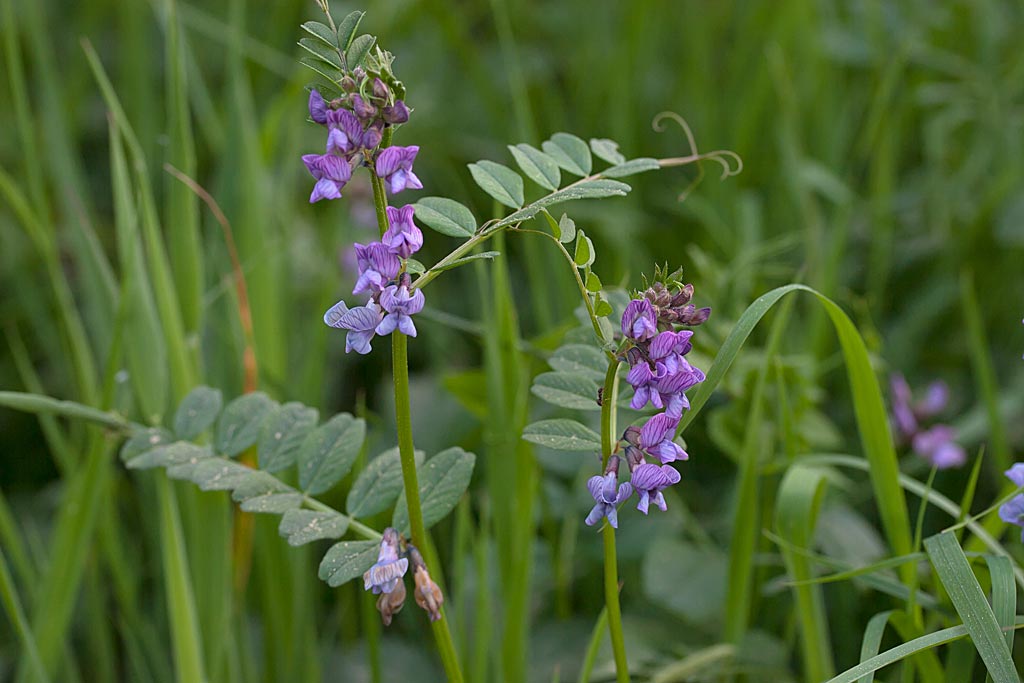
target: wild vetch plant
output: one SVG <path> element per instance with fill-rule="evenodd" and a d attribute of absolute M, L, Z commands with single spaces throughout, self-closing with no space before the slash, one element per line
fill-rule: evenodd
<path fill-rule="evenodd" d="M 251 568 L 262 568 L 268 628 L 259 637 L 270 661 L 287 648 L 272 630 L 295 631 L 294 642 L 317 642 L 312 618 L 289 623 L 280 615 L 298 610 L 312 550 L 320 579 L 347 600 L 332 618 L 343 641 L 358 634 L 377 682 L 399 639 L 380 638 L 382 626 L 435 648 L 448 681 L 531 680 L 529 639 L 538 601 L 547 600 L 562 621 L 589 619 L 590 640 L 581 651 L 578 680 L 743 680 L 854 683 L 898 662 L 901 681 L 969 681 L 976 656 L 996 683 L 1020 683 L 1012 660 L 1018 586 L 1024 587 L 1018 547 L 1001 543 L 1006 525 L 1024 528 L 1024 463 L 1013 463 L 1005 434 L 989 455 L 969 452 L 979 429 L 950 411 L 950 388 L 940 380 L 915 393 L 902 374 L 890 377 L 889 411 L 861 328 L 832 300 L 807 284 L 789 284 L 760 295 L 736 285 L 758 251 L 726 268 L 700 249 L 678 254 L 610 287 L 604 283 L 584 201 L 625 197 L 632 176 L 713 161 L 727 178 L 740 172 L 740 158 L 725 150 L 701 154 L 685 121 L 668 113 L 654 121 L 679 123 L 690 148 L 684 156 L 627 158 L 613 140 L 565 133 L 507 146 L 509 158 L 470 163 L 467 174 L 494 208 L 482 220 L 424 167 L 438 147 L 409 136 L 419 91 L 398 78 L 403 62 L 361 29 L 362 11 L 335 20 L 326 0 L 317 0 L 324 19 L 302 24 L 302 64 L 316 75 L 286 126 L 319 131 L 317 146 L 281 172 L 302 179 L 306 215 L 325 225 L 333 208 L 372 192 L 374 235 L 341 243 L 331 225 L 331 249 L 347 253 L 343 276 L 353 287 L 317 300 L 330 340 L 352 362 L 388 366 L 395 428 L 374 416 L 369 381 L 353 386 L 357 409 L 327 417 L 308 404 L 272 398 L 288 394 L 286 375 L 258 369 L 254 325 L 265 312 L 251 307 L 246 272 L 225 213 L 191 175 L 197 169 L 168 166 L 173 220 L 205 200 L 223 229 L 239 325 L 241 395 L 226 401 L 221 390 L 205 386 L 196 316 L 167 265 L 142 151 L 94 50 L 84 49 L 108 104 L 117 245 L 123 271 L 103 382 L 89 374 L 90 356 L 74 357 L 84 403 L 60 401 L 35 393 L 0 392 L 1 405 L 38 413 L 54 452 L 65 454 L 69 441 L 51 415 L 92 422 L 81 464 L 64 455 L 60 465 L 77 477 L 55 537 L 76 541 L 75 521 L 101 519 L 100 557 L 109 564 L 133 676 L 151 659 L 132 637 L 145 630 L 120 555 L 116 508 L 84 493 L 111 490 L 104 459 L 118 446 L 125 469 L 165 471 L 132 479 L 144 496 L 155 494 L 174 668 L 180 682 L 300 678 L 283 664 L 255 674 L 223 625 L 249 629 L 245 598 Z M 25 581 L 36 563 L 50 567 L 27 626 L 7 571 L 8 540 L 16 537 L 0 495 L 0 594 L 26 654 L 18 681 L 59 680 L 73 595 L 63 570 L 83 572 L 89 538 L 65 553 L 10 552 Z M 463 449 L 464 434 L 449 436 L 429 455 L 415 448 L 431 436 L 414 430 L 409 345 L 427 346 L 445 322 L 481 339 L 484 371 L 464 371 L 454 354 L 441 355 L 452 383 L 480 407 L 481 458 Z M 577 305 L 568 326 L 538 319 L 536 338 L 520 338 L 506 251 L 513 239 L 549 251 Z M 818 386 L 833 362 L 813 363 L 782 341 L 792 314 L 809 328 L 835 329 L 853 409 L 847 420 L 819 409 L 827 400 Z M 646 597 L 663 632 L 661 608 L 683 614 L 694 640 L 672 637 L 657 657 L 638 646 L 647 634 L 628 612 Z M 224 495 L 182 498 L 189 522 L 212 531 L 188 564 L 178 496 L 169 479 L 229 493 L 239 515 Z M 445 312 L 436 279 L 468 265 L 483 291 L 459 290 L 459 316 Z M 260 513 L 293 550 L 294 567 L 267 560 L 254 516 Z M 832 198 L 845 196 L 844 183 L 801 159 L 795 177 Z M 534 449 L 577 454 L 558 481 L 542 480 Z M 49 241 L 34 234 L 48 261 L 62 313 L 73 322 L 75 312 Z M 831 618 L 832 598 L 822 584 L 845 582 L 841 612 L 868 623 L 854 634 Z M 962 292 L 976 355 L 985 346 L 969 277 Z M 538 536 L 555 539 L 550 581 L 536 581 Z M 695 469 L 735 468 L 728 495 L 713 481 L 695 487 Z M 774 308 L 765 345 L 740 361 L 740 349 Z M 687 508 L 703 494 L 721 519 L 705 526 Z M 171 92 L 182 96 L 186 59 L 171 51 Z M 970 479 L 958 502 L 943 493 L 956 468 Z M 996 487 L 995 502 L 972 516 L 975 489 Z M 191 581 L 205 572 L 228 576 L 193 595 Z M 869 516 L 832 503 L 845 497 L 863 505 L 871 488 Z M 323 330 L 316 314 L 301 322 L 299 336 Z M 1004 408 L 989 391 L 987 413 L 994 426 Z M 459 317 L 479 294 L 481 322 Z M 634 571 L 637 537 L 648 542 L 640 572 Z M 794 292 L 808 297 L 812 312 L 793 312 Z M 858 657 L 860 663 L 836 675 L 836 659 Z M 735 285 L 741 314 L 722 303 Z M 902 642 L 882 652 L 890 625 Z M 596 663 L 605 641 L 611 644 L 603 673 Z M 573 555 L 578 534 L 595 548 Z M 840 444 L 860 448 L 861 457 L 838 454 Z M 34 223 L 28 204 L 14 202 L 19 214 Z M 699 415 L 700 435 L 682 437 Z M 0 172 L 0 191 L 10 195 L 12 183 Z M 921 500 L 913 520 L 906 493 Z M 18 368 L 33 382 L 22 349 Z M 453 533 L 438 533 L 437 524 L 449 518 Z M 710 462 L 712 446 L 730 457 Z M 910 475 L 928 465 L 926 483 Z M 719 387 L 731 400 L 710 402 Z M 430 266 L 423 255 L 448 252 Z M 557 667 L 542 680 L 566 678 Z M 985 456 L 994 472 L 981 479 Z M 69 322 L 64 337 L 81 337 Z"/>

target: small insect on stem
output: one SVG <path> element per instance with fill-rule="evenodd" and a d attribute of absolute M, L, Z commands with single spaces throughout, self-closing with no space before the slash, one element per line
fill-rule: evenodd
<path fill-rule="evenodd" d="M 596 402 L 598 406 L 603 406 L 604 396 L 604 387 L 599 387 L 597 393 L 597 398 Z"/>

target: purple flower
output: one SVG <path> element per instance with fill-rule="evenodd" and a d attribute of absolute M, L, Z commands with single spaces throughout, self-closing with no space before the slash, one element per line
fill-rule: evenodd
<path fill-rule="evenodd" d="M 999 507 L 999 516 L 1005 522 L 1016 525 L 1024 529 L 1024 494 L 1019 494 L 1014 497 Z M 1016 463 L 1010 469 L 1005 472 L 1005 476 L 1017 487 L 1024 487 L 1024 463 Z M 1022 531 L 1022 541 L 1024 541 L 1024 531 Z"/>
<path fill-rule="evenodd" d="M 410 111 L 406 104 L 401 100 L 397 100 L 394 105 L 389 105 L 384 107 L 381 112 L 383 120 L 390 124 L 399 124 L 406 123 L 409 119 L 410 115 Z"/>
<path fill-rule="evenodd" d="M 408 558 L 398 558 L 398 535 L 394 528 L 388 527 L 384 532 L 379 551 L 378 561 L 368 570 L 364 574 L 364 590 L 372 590 L 373 594 L 391 593 L 402 579 L 408 567 Z"/>
<path fill-rule="evenodd" d="M 371 103 L 364 100 L 360 95 L 357 94 L 352 96 L 352 105 L 356 116 L 360 119 L 365 120 L 369 120 L 375 117 L 377 113 L 377 108 Z"/>
<path fill-rule="evenodd" d="M 354 350 L 360 354 L 368 354 L 371 349 L 370 342 L 375 334 L 375 330 L 383 318 L 383 313 L 379 305 L 372 300 L 365 306 L 349 309 L 344 301 L 340 301 L 329 309 L 324 316 L 324 322 L 329 326 L 348 330 L 345 353 Z"/>
<path fill-rule="evenodd" d="M 912 397 L 910 387 L 903 375 L 895 373 L 890 379 L 890 386 L 893 399 L 892 411 L 895 424 L 898 430 L 905 440 L 911 438 L 918 429 L 918 424 L 911 405 Z"/>
<path fill-rule="evenodd" d="M 938 469 L 945 469 L 962 466 L 966 462 L 967 456 L 965 450 L 955 443 L 955 432 L 953 428 L 942 424 L 933 426 L 930 430 L 918 432 L 913 438 L 912 444 L 914 450 Z"/>
<path fill-rule="evenodd" d="M 413 172 L 412 165 L 419 150 L 418 146 L 399 147 L 393 146 L 381 150 L 377 156 L 375 163 L 375 171 L 378 177 L 385 179 L 390 193 L 395 194 L 407 188 L 422 189 L 422 184 L 418 178 Z"/>
<path fill-rule="evenodd" d="M 341 190 L 351 177 L 351 168 L 346 160 L 330 154 L 324 155 L 309 154 L 301 157 L 309 171 L 317 181 L 310 197 L 310 203 L 314 203 L 322 199 L 337 199 L 341 197 Z"/>
<path fill-rule="evenodd" d="M 703 372 L 693 366 L 679 354 L 673 354 L 655 360 L 653 371 L 646 361 L 640 360 L 632 367 L 627 376 L 627 381 L 634 387 L 634 395 L 631 401 L 631 407 L 636 410 L 641 410 L 650 402 L 656 409 L 665 409 L 670 417 L 679 418 L 683 410 L 689 408 L 689 402 L 684 392 L 705 379 Z M 677 348 L 689 345 L 689 340 L 677 341 Z M 652 352 L 655 346 L 651 343 Z M 686 333 L 677 333 L 681 336 Z"/>
<path fill-rule="evenodd" d="M 372 295 L 380 293 L 389 282 L 396 278 L 401 268 L 401 263 L 398 257 L 393 253 L 381 242 L 373 242 L 366 246 L 356 243 L 355 248 L 359 272 L 359 276 L 353 291 L 354 296 L 368 291 Z"/>
<path fill-rule="evenodd" d="M 595 505 L 586 518 L 585 523 L 589 526 L 593 526 L 603 517 L 607 517 L 610 525 L 617 530 L 617 511 L 616 506 L 629 498 L 632 494 L 632 486 L 629 482 L 617 483 L 618 456 L 612 456 L 609 462 L 609 470 L 603 475 L 596 475 L 588 480 L 587 487 L 595 501 Z"/>
<path fill-rule="evenodd" d="M 387 216 L 390 228 L 383 234 L 382 242 L 394 253 L 403 258 L 407 258 L 420 249 L 423 243 L 423 235 L 420 229 L 413 222 L 414 209 L 413 205 L 407 205 L 399 209 L 390 206 L 386 207 Z"/>
<path fill-rule="evenodd" d="M 637 508 L 646 515 L 648 511 L 649 503 L 652 502 L 663 511 L 668 510 L 662 491 L 669 486 L 677 483 L 680 479 L 680 475 L 674 468 L 667 464 L 659 466 L 642 462 L 632 471 L 631 484 L 638 493 L 640 498 Z"/>
<path fill-rule="evenodd" d="M 622 331 L 625 336 L 638 341 L 644 341 L 653 337 L 657 334 L 657 313 L 651 302 L 646 299 L 636 299 L 630 301 L 623 314 L 621 324 Z"/>
<path fill-rule="evenodd" d="M 327 123 L 327 117 L 328 107 L 323 97 L 317 90 L 313 89 L 310 93 L 309 100 L 309 110 L 310 118 L 315 122 L 321 124 Z"/>
<path fill-rule="evenodd" d="M 327 125 L 329 130 L 326 149 L 328 154 L 336 152 L 346 155 L 356 152 L 362 145 L 364 136 L 362 124 L 354 113 L 345 109 L 329 110 L 326 115 L 327 119 Z"/>
<path fill-rule="evenodd" d="M 673 417 L 665 413 L 661 413 L 650 418 L 640 430 L 638 446 L 641 450 L 658 459 L 664 464 L 677 460 L 688 460 L 688 454 L 677 444 L 673 441 L 679 421 L 679 417 Z"/>
<path fill-rule="evenodd" d="M 421 311 L 424 305 L 424 295 L 420 289 L 410 290 L 407 273 L 403 278 L 404 282 L 400 285 L 391 285 L 384 289 L 380 297 L 380 304 L 387 313 L 376 328 L 377 335 L 388 335 L 396 329 L 408 336 L 415 337 L 417 332 L 411 316 Z"/>
<path fill-rule="evenodd" d="M 947 384 L 942 381 L 934 381 L 927 387 L 925 397 L 918 402 L 915 406 L 915 412 L 922 417 L 931 417 L 940 413 L 944 410 L 948 403 L 949 399 L 949 389 Z"/>
<path fill-rule="evenodd" d="M 689 409 L 690 403 L 684 392 L 705 380 L 705 374 L 699 369 L 692 366 L 684 359 L 680 359 L 681 363 L 679 370 L 673 374 L 669 374 L 655 381 L 652 386 L 652 403 L 654 394 L 658 394 L 668 416 L 677 419 L 681 417 L 683 410 Z"/>

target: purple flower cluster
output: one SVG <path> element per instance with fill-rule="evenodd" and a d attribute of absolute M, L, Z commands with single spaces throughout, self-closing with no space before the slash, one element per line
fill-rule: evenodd
<path fill-rule="evenodd" d="M 380 242 L 374 242 L 367 245 L 355 244 L 358 277 L 353 291 L 354 295 L 368 294 L 370 298 L 365 305 L 350 309 L 342 299 L 324 314 L 324 322 L 329 326 L 348 330 L 346 341 L 346 353 L 354 350 L 360 354 L 370 353 L 370 343 L 375 335 L 387 335 L 396 330 L 414 338 L 417 332 L 412 316 L 421 311 L 424 305 L 424 296 L 421 290 L 413 287 L 410 275 L 402 270 L 402 261 L 419 249 L 423 242 L 422 231 L 413 223 L 413 207 L 408 205 L 399 209 L 390 206 L 386 209 L 389 225 Z"/>
<path fill-rule="evenodd" d="M 353 169 L 364 163 L 373 167 L 376 174 L 383 179 L 392 195 L 406 188 L 419 189 L 423 186 L 411 168 L 419 148 L 415 146 L 379 149 L 386 127 L 404 123 L 409 119 L 409 109 L 402 100 L 395 100 L 388 86 L 379 78 L 374 78 L 372 86 L 367 75 L 360 67 L 341 82 L 347 93 L 328 103 L 317 90 L 311 90 L 308 105 L 311 120 L 326 127 L 328 133 L 325 154 L 307 154 L 301 158 L 316 182 L 310 198 L 311 203 L 324 199 L 337 199 L 341 197 L 341 190 L 351 178 Z"/>
<path fill-rule="evenodd" d="M 407 593 L 403 578 L 411 564 L 413 571 L 415 587 L 414 596 L 417 604 L 427 612 L 431 621 L 438 621 L 442 616 L 440 609 L 444 599 L 439 587 L 432 581 L 421 554 L 413 545 L 407 543 L 405 552 L 401 552 L 399 535 L 394 528 L 389 527 L 384 531 L 379 550 L 378 561 L 364 573 L 364 589 L 380 596 L 376 605 L 386 626 L 390 624 L 394 615 L 402 609 Z"/>
<path fill-rule="evenodd" d="M 705 379 L 703 372 L 690 364 L 685 357 L 692 348 L 692 330 L 675 330 L 676 325 L 698 326 L 710 316 L 710 308 L 697 309 L 690 302 L 693 295 L 693 285 L 678 286 L 674 292 L 659 281 L 637 298 L 629 302 L 622 317 L 621 331 L 629 347 L 624 354 L 631 368 L 626 379 L 635 391 L 630 405 L 639 411 L 649 404 L 662 411 L 651 418 L 641 427 L 629 426 L 623 435 L 625 460 L 631 471 L 630 481 L 617 486 L 619 457 L 611 455 L 604 475 L 590 478 L 588 487 L 596 503 L 586 519 L 588 525 L 596 524 L 602 517 L 607 517 L 612 527 L 617 527 L 616 506 L 629 498 L 635 489 L 639 497 L 637 509 L 647 515 L 651 502 L 664 512 L 666 505 L 663 490 L 680 481 L 680 474 L 668 463 L 688 459 L 688 454 L 673 440 L 683 411 L 690 405 L 685 392 Z M 659 464 L 647 463 L 647 457 L 657 460 Z"/>
<path fill-rule="evenodd" d="M 890 382 L 893 401 L 892 406 L 892 419 L 899 442 L 911 444 L 912 449 L 939 470 L 962 466 L 967 460 L 966 452 L 955 442 L 956 434 L 953 428 L 944 424 L 935 424 L 926 429 L 921 424 L 936 416 L 946 408 L 949 398 L 949 390 L 945 382 L 937 381 L 929 385 L 923 398 L 914 402 L 909 384 L 901 374 L 892 375 Z"/>

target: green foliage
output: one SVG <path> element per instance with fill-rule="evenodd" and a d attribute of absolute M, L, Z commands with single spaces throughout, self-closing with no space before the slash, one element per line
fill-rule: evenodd
<path fill-rule="evenodd" d="M 454 237 L 472 237 L 477 229 L 477 220 L 469 209 L 456 201 L 442 197 L 422 197 L 414 206 L 415 217 L 424 224 L 443 234 Z"/>
<path fill-rule="evenodd" d="M 308 495 L 316 495 L 332 488 L 348 473 L 362 448 L 366 429 L 364 421 L 342 413 L 313 430 L 307 435 L 297 455 L 297 460 L 300 486 Z"/>
<path fill-rule="evenodd" d="M 556 450 L 579 451 L 600 451 L 601 447 L 600 436 L 591 429 L 573 420 L 560 418 L 543 420 L 530 424 L 523 430 L 523 439 L 535 444 Z"/>
<path fill-rule="evenodd" d="M 475 455 L 456 447 L 442 451 L 426 461 L 422 467 L 418 467 L 419 488 L 424 526 L 428 529 L 449 514 L 455 507 L 469 486 L 475 462 Z M 409 520 L 404 489 L 400 495 L 390 524 L 402 533 L 409 533 Z"/>

